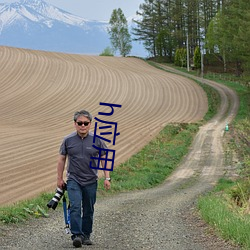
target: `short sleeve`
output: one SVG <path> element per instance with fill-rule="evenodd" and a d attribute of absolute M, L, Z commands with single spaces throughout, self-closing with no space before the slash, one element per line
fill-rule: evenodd
<path fill-rule="evenodd" d="M 103 140 L 101 140 L 100 138 L 98 147 L 103 149 L 105 149 L 101 151 L 101 156 L 105 155 L 106 153 L 106 149 L 108 149 L 108 148 L 106 144 Z"/>
<path fill-rule="evenodd" d="M 67 155 L 66 140 L 67 139 L 64 139 L 60 147 L 59 154 L 62 155 Z"/>

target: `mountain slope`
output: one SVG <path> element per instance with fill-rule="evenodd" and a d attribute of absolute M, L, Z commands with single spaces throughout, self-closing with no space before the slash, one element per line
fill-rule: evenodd
<path fill-rule="evenodd" d="M 109 37 L 107 33 L 108 22 L 90 21 L 72 14 L 54 6 L 42 0 L 21 0 L 21 1 L 9 4 L 0 4 L 0 45 L 39 50 L 72 53 L 95 54 L 100 54 L 106 47 L 110 46 Z M 133 44 L 134 50 L 133 54 L 139 56 L 145 53 L 144 49 L 137 43 Z"/>
<path fill-rule="evenodd" d="M 52 27 L 54 22 L 60 22 L 65 24 L 72 25 L 85 28 L 84 26 L 87 20 L 69 13 L 54 6 L 49 4 L 44 1 L 40 0 L 22 0 L 19 2 L 8 4 L 0 4 L 0 10 L 1 30 L 8 29 L 10 25 L 15 25 L 17 21 L 27 25 L 31 22 L 43 24 L 50 28 Z"/>

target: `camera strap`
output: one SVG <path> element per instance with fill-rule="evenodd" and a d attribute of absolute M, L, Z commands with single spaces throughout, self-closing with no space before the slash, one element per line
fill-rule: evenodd
<path fill-rule="evenodd" d="M 69 204 L 67 209 L 67 201 L 65 195 L 63 195 L 63 206 L 64 216 L 65 226 L 65 230 L 66 234 L 69 234 L 70 232 L 70 204 Z"/>

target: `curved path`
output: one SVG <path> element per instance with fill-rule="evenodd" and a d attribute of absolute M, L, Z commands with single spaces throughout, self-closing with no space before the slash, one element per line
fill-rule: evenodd
<path fill-rule="evenodd" d="M 96 206 L 94 230 L 92 238 L 96 245 L 91 246 L 91 250 L 114 249 L 121 250 L 125 249 L 164 250 L 212 250 L 217 249 L 226 250 L 239 249 L 241 248 L 218 238 L 204 224 L 196 214 L 195 206 L 198 196 L 211 188 L 224 173 L 222 141 L 226 121 L 230 122 L 236 114 L 239 106 L 238 96 L 229 88 L 211 81 L 203 80 L 207 84 L 217 89 L 221 97 L 221 104 L 217 114 L 211 121 L 201 127 L 192 145 L 190 152 L 172 175 L 159 187 L 141 191 L 124 193 L 110 197 L 98 199 Z M 51 211 L 49 218 L 32 221 L 27 225 L 3 227 L 2 231 L 4 236 L 0 245 L 5 249 L 24 249 L 29 250 L 38 249 L 42 250 L 49 249 L 73 249 L 69 234 L 65 235 L 63 228 L 63 214 L 62 210 Z"/>
<path fill-rule="evenodd" d="M 102 102 L 122 104 L 122 109 L 117 108 L 108 121 L 118 122 L 118 130 L 120 134 L 117 138 L 115 146 L 109 146 L 116 150 L 116 166 L 143 147 L 150 139 L 156 135 L 167 122 L 192 122 L 202 119 L 207 110 L 207 100 L 204 91 L 191 80 L 159 70 L 136 58 L 105 57 L 74 55 L 0 47 L 0 176 L 0 205 L 12 203 L 27 198 L 32 197 L 42 192 L 55 189 L 56 181 L 56 167 L 58 150 L 63 137 L 74 130 L 72 118 L 74 112 L 80 109 L 87 109 L 100 119 L 107 120 L 107 117 L 98 116 L 98 112 L 105 112 L 105 107 L 98 104 Z"/>

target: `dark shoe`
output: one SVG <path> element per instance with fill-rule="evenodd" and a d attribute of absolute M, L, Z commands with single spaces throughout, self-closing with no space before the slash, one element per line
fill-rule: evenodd
<path fill-rule="evenodd" d="M 93 243 L 90 239 L 90 236 L 88 235 L 83 235 L 82 240 L 82 244 L 85 245 L 93 245 Z"/>
<path fill-rule="evenodd" d="M 73 239 L 73 246 L 77 248 L 83 247 L 82 246 L 82 240 L 81 236 L 75 236 Z"/>

